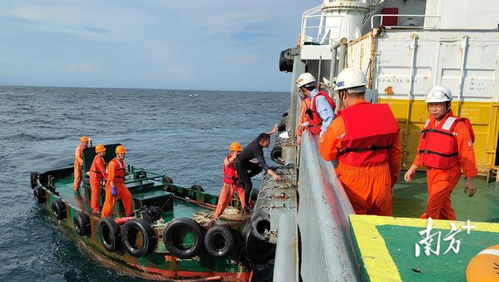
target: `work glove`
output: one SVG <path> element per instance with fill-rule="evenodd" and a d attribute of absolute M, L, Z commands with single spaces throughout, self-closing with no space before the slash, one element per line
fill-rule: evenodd
<path fill-rule="evenodd" d="M 112 195 L 114 197 L 116 197 L 117 193 L 117 187 L 116 186 L 112 186 L 111 196 Z"/>

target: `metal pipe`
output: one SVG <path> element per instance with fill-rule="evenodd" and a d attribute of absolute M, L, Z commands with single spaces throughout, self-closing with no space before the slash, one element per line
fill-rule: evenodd
<path fill-rule="evenodd" d="M 299 281 L 298 272 L 298 242 L 296 216 L 292 211 L 289 211 L 280 216 L 279 220 L 278 233 L 279 235 L 277 243 L 274 268 L 273 281 L 280 282 Z"/>
<path fill-rule="evenodd" d="M 468 48 L 468 41 L 469 37 L 467 35 L 463 35 L 463 40 L 461 46 L 462 53 L 461 64 L 459 80 L 458 91 L 458 98 L 459 102 L 458 107 L 458 111 L 457 115 L 459 116 L 461 115 L 461 111 L 464 100 L 463 96 L 464 76 L 464 71 L 466 63 L 466 60 Z"/>
<path fill-rule="evenodd" d="M 409 123 L 410 117 L 412 113 L 412 107 L 414 95 L 413 94 L 413 86 L 415 67 L 416 52 L 418 35 L 416 34 L 412 34 L 412 43 L 410 47 L 412 52 L 411 57 L 410 69 L 409 86 L 408 96 L 407 115 L 405 125 L 404 143 L 403 148 L 407 148 L 409 135 Z M 407 154 L 403 154 L 402 165 L 405 165 Z"/>
<path fill-rule="evenodd" d="M 344 68 L 345 66 L 346 53 L 347 49 L 348 39 L 346 38 L 342 38 L 340 41 L 339 52 L 338 68 L 337 70 L 339 74 Z"/>
<path fill-rule="evenodd" d="M 330 70 L 330 77 L 329 81 L 332 83 L 336 69 L 336 63 L 337 49 L 340 45 L 340 42 L 334 42 L 336 43 L 332 44 L 330 48 L 332 53 L 331 57 Z"/>

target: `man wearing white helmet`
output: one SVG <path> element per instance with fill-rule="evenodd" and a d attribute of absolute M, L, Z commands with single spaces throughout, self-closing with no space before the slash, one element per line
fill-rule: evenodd
<path fill-rule="evenodd" d="M 401 152 L 401 147 L 398 124 L 387 104 L 371 104 L 364 99 L 367 82 L 366 77 L 360 69 L 346 68 L 339 74 L 335 83 L 344 109 L 340 111 L 325 133 L 321 138 L 319 144 L 319 149 L 323 158 L 329 161 L 337 159 L 338 163 L 336 173 L 354 209 L 357 214 L 392 215 L 392 189 L 398 178 L 400 172 Z"/>
<path fill-rule="evenodd" d="M 477 175 L 477 170 L 473 147 L 474 135 L 469 119 L 454 116 L 451 109 L 452 93 L 446 86 L 437 85 L 430 90 L 426 97 L 429 114 L 429 118 L 426 122 L 422 131 L 416 157 L 413 164 L 403 177 L 407 182 L 411 182 L 418 167 L 425 166 L 427 172 L 428 200 L 426 209 L 420 218 L 426 218 L 456 220 L 456 215 L 451 206 L 451 193 L 460 179 L 462 170 L 465 176 L 464 191 L 470 197 L 474 195 L 475 189 L 472 178 Z"/>
<path fill-rule="evenodd" d="M 308 118 L 308 120 L 298 125 L 298 133 L 306 129 L 308 129 L 312 135 L 322 135 L 335 117 L 334 111 L 335 107 L 335 103 L 325 91 L 318 91 L 317 86 L 317 82 L 313 75 L 309 73 L 305 73 L 300 75 L 296 82 L 299 92 L 303 95 L 303 99 L 308 99 L 310 103 L 302 103 L 302 107 L 305 106 L 310 105 L 304 112 Z"/>

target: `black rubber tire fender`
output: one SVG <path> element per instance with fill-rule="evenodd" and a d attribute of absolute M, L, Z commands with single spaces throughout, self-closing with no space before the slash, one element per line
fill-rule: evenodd
<path fill-rule="evenodd" d="M 65 203 L 60 199 L 58 199 L 54 201 L 52 205 L 52 210 L 55 217 L 59 220 L 64 220 L 67 216 L 67 212 Z"/>
<path fill-rule="evenodd" d="M 260 240 L 264 241 L 268 241 L 269 237 L 267 233 L 266 235 L 266 230 L 270 230 L 270 217 L 268 213 L 261 210 L 257 212 L 252 215 L 251 220 L 251 231 L 253 235 L 254 236 Z"/>
<path fill-rule="evenodd" d="M 110 252 L 114 252 L 120 249 L 121 245 L 121 234 L 119 225 L 115 222 L 114 218 L 102 218 L 100 222 L 98 227 L 99 237 L 104 248 Z"/>
<path fill-rule="evenodd" d="M 33 189 L 38 186 L 38 176 L 39 176 L 38 172 L 31 172 L 30 176 L 30 180 L 31 188 Z"/>
<path fill-rule="evenodd" d="M 190 189 L 193 190 L 197 191 L 204 192 L 204 188 L 200 185 L 194 184 L 196 185 L 192 185 Z"/>
<path fill-rule="evenodd" d="M 204 245 L 207 252 L 211 255 L 217 257 L 225 257 L 229 255 L 233 252 L 236 243 L 236 239 L 233 234 L 233 233 L 229 227 L 225 225 L 217 225 L 208 230 L 204 238 Z"/>
<path fill-rule="evenodd" d="M 83 212 L 79 212 L 73 217 L 73 221 L 76 233 L 81 236 L 87 236 L 91 234 L 91 227 L 90 218 L 88 215 Z"/>
<path fill-rule="evenodd" d="M 165 246 L 172 255 L 179 258 L 184 259 L 188 259 L 193 257 L 199 254 L 202 250 L 204 241 L 203 240 L 203 233 L 201 228 L 197 222 L 190 218 L 185 217 L 181 217 L 173 220 L 168 223 L 163 232 L 163 241 Z M 189 249 L 185 249 L 181 247 L 177 244 L 175 236 L 182 233 L 181 231 L 191 232 L 194 237 L 194 241 L 193 245 Z"/>
<path fill-rule="evenodd" d="M 38 186 L 33 189 L 33 193 L 34 197 L 38 203 L 45 203 L 46 200 L 46 196 L 44 188 L 40 186 Z"/>
<path fill-rule="evenodd" d="M 248 220 L 245 225 L 242 232 L 242 236 L 244 241 L 244 250 L 245 256 L 248 261 L 253 264 L 265 264 L 275 257 L 275 244 L 260 240 L 253 235 L 251 231 L 251 224 L 249 220 Z"/>
<path fill-rule="evenodd" d="M 131 255 L 135 257 L 140 257 L 148 254 L 154 250 L 156 243 L 156 239 L 154 235 L 154 231 L 149 223 L 142 219 L 137 218 L 128 221 L 124 224 L 122 229 L 121 234 L 123 245 L 126 251 Z M 135 236 L 140 232 L 142 239 L 142 245 L 137 247 L 134 242 L 135 242 Z"/>

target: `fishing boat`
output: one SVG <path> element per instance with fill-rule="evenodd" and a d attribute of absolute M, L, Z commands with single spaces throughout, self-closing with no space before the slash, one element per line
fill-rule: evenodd
<path fill-rule="evenodd" d="M 93 214 L 90 205 L 90 192 L 88 172 L 95 155 L 95 148 L 91 146 L 83 150 L 83 192 L 75 194 L 73 190 L 74 167 L 70 167 L 42 172 L 31 172 L 31 186 L 35 199 L 45 209 L 56 224 L 69 235 L 81 250 L 106 266 L 115 269 L 119 272 L 148 279 L 173 280 L 182 279 L 233 281 L 250 281 L 253 263 L 265 263 L 272 258 L 274 249 L 268 247 L 268 243 L 254 238 L 245 220 L 246 216 L 236 210 L 239 205 L 237 198 L 231 204 L 237 212 L 233 217 L 221 217 L 218 221 L 206 220 L 206 215 L 212 214 L 216 206 L 218 197 L 204 192 L 200 185 L 185 187 L 174 184 L 172 178 L 129 165 L 126 169 L 125 184 L 132 194 L 134 210 L 134 216 L 126 218 L 121 201 L 117 201 L 113 213 L 113 217 L 101 218 L 99 214 Z M 115 156 L 115 149 L 119 144 L 105 145 L 107 153 L 104 158 L 107 163 Z M 100 207 L 105 199 L 104 189 L 101 188 Z"/>

